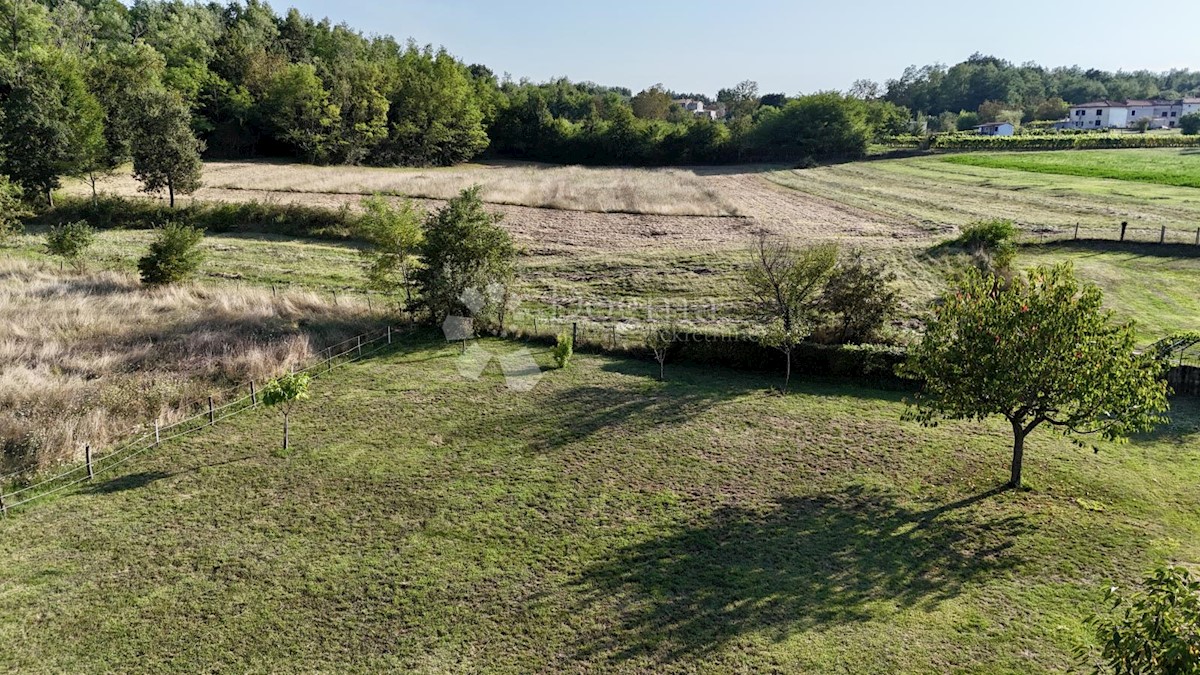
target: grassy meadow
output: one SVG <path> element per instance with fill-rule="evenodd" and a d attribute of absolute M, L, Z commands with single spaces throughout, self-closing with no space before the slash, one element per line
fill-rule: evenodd
<path fill-rule="evenodd" d="M 1016 170 L 1025 172 L 1122 180 L 1181 187 L 1200 188 L 1200 150 L 1190 148 L 1180 149 L 1144 150 L 1140 149 L 1120 150 L 1063 151 L 1008 153 L 967 153 L 945 157 L 944 161 L 957 165 Z"/>
<path fill-rule="evenodd" d="M 277 294 L 266 288 L 187 284 L 165 288 L 146 288 L 133 276 L 119 271 L 61 272 L 51 264 L 5 259 L 0 262 L 0 474 L 27 468 L 47 469 L 59 463 L 80 460 L 86 443 L 99 450 L 157 418 L 166 423 L 185 415 L 179 405 L 200 400 L 255 379 L 261 382 L 291 365 L 305 361 L 324 346 L 363 332 L 375 320 L 357 301 L 333 305 L 328 299 L 297 288 Z"/>
<path fill-rule="evenodd" d="M 1114 240 L 1119 236 L 1120 222 L 1129 222 L 1129 239 L 1158 242 L 1161 227 L 1167 226 L 1169 243 L 1193 243 L 1200 223 L 1200 195 L 1196 188 L 1063 173 L 1042 173 L 1025 167 L 1034 165 L 1037 156 L 1051 155 L 1063 166 L 1084 167 L 1101 164 L 1123 164 L 1127 155 L 1134 166 L 1162 166 L 1164 175 L 1176 171 L 1195 171 L 1196 156 L 1177 149 L 1153 150 L 1067 151 L 1060 153 L 1018 153 L 996 154 L 996 166 L 982 166 L 993 154 L 967 154 L 852 163 L 768 173 L 765 177 L 778 185 L 845 204 L 872 213 L 884 214 L 946 231 L 974 221 L 996 218 L 1012 219 L 1030 234 L 1057 238 L 1072 236 L 1077 225 L 1082 237 Z"/>
<path fill-rule="evenodd" d="M 1033 436 L 1028 455 L 1029 492 L 995 492 L 1006 476 L 1008 431 L 999 424 L 952 424 L 929 430 L 900 420 L 900 395 L 831 384 L 804 383 L 786 398 L 771 392 L 764 377 L 668 364 L 666 383 L 655 380 L 655 364 L 583 355 L 566 371 L 548 371 L 530 394 L 508 391 L 494 362 L 479 381 L 459 376 L 456 349 L 414 338 L 389 355 L 352 365 L 322 381 L 293 419 L 293 451 L 279 453 L 280 417 L 262 408 L 161 448 L 127 470 L 7 519 L 0 554 L 0 662 L 21 671 L 263 670 L 285 662 L 299 670 L 726 672 L 1060 672 L 1073 664 L 1072 649 L 1091 640 L 1080 620 L 1099 608 L 1108 584 L 1128 585 L 1163 560 L 1197 560 L 1200 461 L 1191 450 L 1200 431 L 1200 409 L 1191 401 L 1177 401 L 1173 426 L 1093 455 L 1047 433 Z M 522 345 L 485 340 L 483 347 L 501 355 Z M 535 357 L 547 368 L 550 355 L 535 347 Z"/>
<path fill-rule="evenodd" d="M 436 200 L 450 199 L 467 187 L 479 186 L 483 200 L 495 204 L 583 212 L 686 216 L 738 216 L 737 208 L 692 171 L 681 169 L 642 169 L 547 165 L 511 162 L 491 164 L 471 164 L 445 168 L 411 169 L 307 165 L 266 161 L 206 161 L 203 181 L 208 192 L 235 191 L 253 194 L 276 193 L 293 197 L 307 195 L 320 199 L 332 196 L 368 196 L 374 194 Z M 122 173 L 102 183 L 103 190 L 121 194 L 137 194 L 138 183 Z M 88 191 L 90 187 L 75 183 L 69 189 L 76 194 Z"/>

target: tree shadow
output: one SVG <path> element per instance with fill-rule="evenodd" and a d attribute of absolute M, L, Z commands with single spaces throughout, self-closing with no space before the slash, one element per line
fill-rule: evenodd
<path fill-rule="evenodd" d="M 1114 240 L 1082 238 L 1080 239 L 1068 239 L 1045 242 L 1029 242 L 1020 244 L 1020 249 L 1033 253 L 1050 253 L 1066 251 L 1094 253 L 1125 253 L 1148 258 L 1200 258 L 1200 247 L 1192 243 L 1167 243 L 1127 241 L 1123 242 Z M 1157 236 L 1159 232 L 1155 231 L 1152 235 Z"/>
<path fill-rule="evenodd" d="M 1018 568 L 1024 559 L 1011 549 L 1015 539 L 1030 529 L 1021 515 L 997 516 L 971 507 L 1002 492 L 1001 488 L 925 511 L 901 505 L 888 495 L 860 488 L 833 495 L 787 498 L 768 510 L 733 507 L 717 510 L 705 522 L 685 527 L 668 536 L 631 545 L 586 569 L 577 584 L 584 605 L 609 607 L 620 614 L 619 624 L 585 637 L 578 646 L 578 657 L 615 663 L 634 659 L 665 664 L 684 657 L 703 656 L 746 634 L 764 635 L 777 641 L 801 631 L 860 622 L 912 607 L 929 610 L 963 592 L 969 584 Z"/>
<path fill-rule="evenodd" d="M 159 471 L 151 471 L 130 474 L 118 477 L 102 482 L 89 485 L 85 492 L 93 494 L 109 494 L 142 488 L 155 481 L 170 477 L 175 474 Z"/>

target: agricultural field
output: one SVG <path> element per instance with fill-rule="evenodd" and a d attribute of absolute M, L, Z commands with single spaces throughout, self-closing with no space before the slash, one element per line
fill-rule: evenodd
<path fill-rule="evenodd" d="M 457 349 L 416 336 L 391 353 L 333 371 L 293 416 L 293 450 L 278 452 L 282 420 L 260 408 L 158 449 L 119 475 L 99 475 L 92 485 L 9 517 L 0 548 L 0 662 L 19 671 L 261 670 L 285 662 L 298 670 L 735 672 L 1062 672 L 1074 665 L 1073 649 L 1091 642 L 1082 617 L 1101 608 L 1105 587 L 1135 583 L 1146 569 L 1165 561 L 1199 559 L 1200 464 L 1195 454 L 1200 412 L 1194 401 L 1176 401 L 1173 425 L 1124 445 L 1086 452 L 1051 434 L 1035 434 L 1028 450 L 1028 492 L 995 492 L 1007 473 L 1008 429 L 999 424 L 955 423 L 929 430 L 900 420 L 902 394 L 807 382 L 787 397 L 769 391 L 770 377 L 668 364 L 666 382 L 657 381 L 655 364 L 584 355 L 568 370 L 547 370 L 532 393 L 511 392 L 494 364 L 476 381 L 459 375 Z M 501 355 L 523 345 L 484 340 L 482 347 Z M 547 368 L 550 355 L 535 347 L 534 357 Z"/>
<path fill-rule="evenodd" d="M 1070 166 L 1086 166 L 1124 162 L 1127 152 L 1141 164 L 1161 162 L 1167 174 L 1195 165 L 1195 156 L 1176 149 L 1150 150 L 1073 151 L 1058 153 L 1011 153 L 1004 155 L 947 155 L 842 164 L 805 170 L 786 170 L 767 174 L 767 179 L 791 189 L 936 230 L 951 231 L 956 226 L 983 219 L 1004 218 L 1012 219 L 1034 237 L 1071 238 L 1077 225 L 1082 237 L 1116 240 L 1121 222 L 1129 222 L 1130 239 L 1156 242 L 1164 225 L 1170 242 L 1194 244 L 1200 221 L 1200 195 L 1196 188 L 1118 179 L 1023 170 L 1019 167 L 1038 160 L 1026 158 L 1051 155 Z M 975 160 L 995 156 L 1002 166 L 976 166 Z"/>
<path fill-rule="evenodd" d="M 1182 187 L 1200 188 L 1200 149 L 1190 148 L 1175 150 L 1142 150 L 1136 149 L 1113 151 L 1095 150 L 1013 153 L 974 153 L 953 155 L 943 160 L 954 164 L 1049 174 L 1113 179 Z"/>

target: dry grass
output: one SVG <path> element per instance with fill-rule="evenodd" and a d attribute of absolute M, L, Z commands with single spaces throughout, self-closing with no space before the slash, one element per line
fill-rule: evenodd
<path fill-rule="evenodd" d="M 85 442 L 99 448 L 158 416 L 168 421 L 183 414 L 183 404 L 226 391 L 253 378 L 259 381 L 305 359 L 326 344 L 361 332 L 370 318 L 358 306 L 332 307 L 310 292 L 273 295 L 270 290 L 192 285 L 147 289 L 131 276 L 109 272 L 84 275 L 64 274 L 49 266 L 17 261 L 0 261 L 0 451 L 0 469 L 42 468 L 79 457 Z"/>
<path fill-rule="evenodd" d="M 489 203 L 574 211 L 685 216 L 739 216 L 736 206 L 703 178 L 691 170 L 578 167 L 544 167 L 533 165 L 469 165 L 462 167 L 423 170 L 289 164 L 269 162 L 230 161 L 205 163 L 204 182 L 208 189 L 303 193 L 307 194 L 364 195 L 379 193 L 416 198 L 446 200 L 473 185 L 481 185 L 483 199 Z M 131 178 L 124 176 L 111 180 L 103 189 L 123 193 L 137 191 Z"/>

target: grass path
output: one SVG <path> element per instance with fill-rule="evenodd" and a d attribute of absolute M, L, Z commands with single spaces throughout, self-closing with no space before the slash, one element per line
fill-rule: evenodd
<path fill-rule="evenodd" d="M 550 371 L 530 395 L 507 391 L 494 364 L 478 382 L 458 376 L 455 350 L 415 341 L 397 354 L 350 366 L 325 380 L 293 421 L 294 452 L 279 454 L 280 419 L 267 410 L 253 411 L 201 436 L 170 444 L 119 475 L 0 522 L 0 662 L 20 671 L 300 670 L 557 671 L 1025 672 L 1061 671 L 1071 664 L 1070 649 L 1085 637 L 1079 619 L 1098 607 L 1104 586 L 1129 583 L 1160 561 L 1200 561 L 1200 461 L 1194 451 L 1200 415 L 1195 402 L 1180 402 L 1173 428 L 1093 456 L 1044 433 L 1030 440 L 1030 492 L 992 493 L 1005 476 L 1006 436 L 1001 425 L 957 424 L 928 430 L 900 421 L 898 395 L 808 382 L 787 398 L 771 394 L 760 376 L 669 366 L 666 384 L 652 379 L 652 364 L 585 356 L 567 371 Z M 519 345 L 485 341 L 484 347 L 503 353 Z"/>

